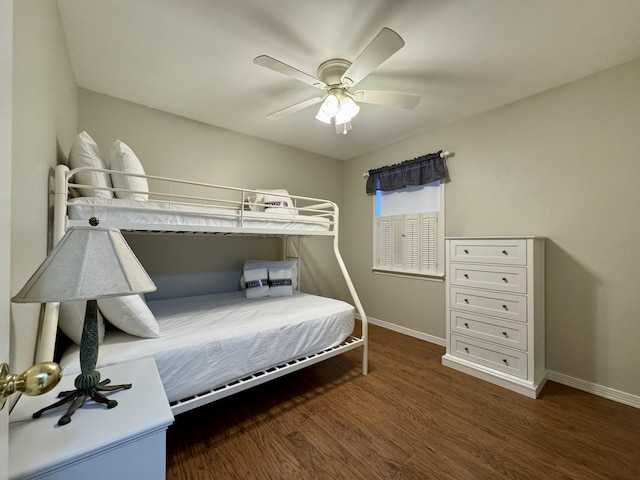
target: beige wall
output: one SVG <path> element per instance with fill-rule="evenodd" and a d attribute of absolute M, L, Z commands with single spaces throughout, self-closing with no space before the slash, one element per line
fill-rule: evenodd
<path fill-rule="evenodd" d="M 446 234 L 451 235 L 509 235 L 532 234 L 548 237 L 546 264 L 547 367 L 552 371 L 636 395 L 640 395 L 640 313 L 632 306 L 640 287 L 640 255 L 637 249 L 640 226 L 640 61 L 635 61 L 465 121 L 440 128 L 348 162 L 345 169 L 346 255 L 368 315 L 441 338 L 445 333 L 444 291 L 443 284 L 374 275 L 371 271 L 372 202 L 364 193 L 363 171 L 441 149 L 455 150 L 456 156 L 448 162 L 451 181 L 446 187 Z"/>
<path fill-rule="evenodd" d="M 60 152 L 68 150 L 77 130 L 78 93 L 64 41 L 61 24 L 55 0 L 21 0 L 14 3 L 13 98 L 13 130 L 11 256 L 11 293 L 15 294 L 45 258 L 47 251 L 48 198 L 47 193 L 50 172 L 48 168 L 56 165 Z M 12 367 L 17 371 L 32 365 L 40 306 L 13 304 L 11 321 Z"/>
<path fill-rule="evenodd" d="M 135 151 L 148 174 L 180 178 L 217 184 L 254 188 L 285 188 L 292 194 L 331 199 L 340 205 L 342 201 L 342 162 L 259 139 L 214 127 L 128 102 L 81 89 L 79 127 L 93 136 L 106 157 L 114 140 L 119 138 Z M 135 235 L 127 238 L 151 275 L 160 286 L 156 296 L 171 296 L 229 289 L 223 284 L 231 280 L 231 288 L 238 288 L 242 262 L 248 258 L 278 258 L 282 244 L 271 240 L 240 238 L 184 238 Z M 346 287 L 333 257 L 330 239 L 303 240 L 303 273 L 302 284 L 305 291 L 346 298 Z"/>
<path fill-rule="evenodd" d="M 0 191 L 0 287 L 2 294 L 0 301 L 0 363 L 6 363 L 10 361 L 10 331 L 9 327 L 10 301 L 10 261 L 11 253 L 10 249 L 11 229 L 11 191 L 12 119 L 13 21 L 13 1 L 0 0 L 0 172 L 2 172 Z M 8 413 L 12 398 L 0 412 L 0 478 L 8 478 Z"/>

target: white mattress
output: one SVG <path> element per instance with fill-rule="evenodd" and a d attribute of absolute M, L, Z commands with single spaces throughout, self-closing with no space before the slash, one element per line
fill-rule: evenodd
<path fill-rule="evenodd" d="M 161 202 L 147 202 L 125 199 L 90 197 L 79 197 L 68 200 L 68 217 L 73 220 L 85 220 L 95 216 L 105 225 L 118 224 L 133 224 L 154 225 L 179 228 L 180 226 L 189 227 L 236 227 L 290 230 L 321 231 L 328 231 L 331 223 L 328 218 L 320 216 L 283 214 L 262 212 L 244 211 L 214 207 L 198 206 L 191 206 Z"/>
<path fill-rule="evenodd" d="M 99 349 L 98 368 L 135 359 L 151 356 L 155 359 L 169 402 L 180 400 L 276 365 L 338 345 L 352 333 L 354 326 L 354 308 L 346 302 L 297 292 L 293 296 L 246 299 L 243 291 L 147 302 L 160 325 L 160 338 L 146 339 L 131 336 L 118 330 L 109 331 Z M 66 350 L 60 363 L 65 376 L 80 373 L 78 346 L 74 345 Z M 113 383 L 126 383 L 126 379 L 114 379 Z"/>

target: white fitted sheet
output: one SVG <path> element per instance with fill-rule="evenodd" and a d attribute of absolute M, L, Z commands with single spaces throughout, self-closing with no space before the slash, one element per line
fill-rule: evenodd
<path fill-rule="evenodd" d="M 92 197 L 78 197 L 68 200 L 68 217 L 73 220 L 85 220 L 95 216 L 104 224 L 138 224 L 163 226 L 168 228 L 191 227 L 238 227 L 288 230 L 327 231 L 330 227 L 330 219 L 316 215 L 294 215 L 285 213 L 242 211 L 242 224 L 239 210 L 194 205 L 172 204 L 164 202 L 148 202 L 125 199 Z"/>
<path fill-rule="evenodd" d="M 160 325 L 160 337 L 152 339 L 134 337 L 117 330 L 109 331 L 99 349 L 98 368 L 153 355 L 170 403 L 184 399 L 276 365 L 338 345 L 352 333 L 354 326 L 354 308 L 346 302 L 298 292 L 286 297 L 267 297 L 247 300 L 243 292 L 230 292 L 147 302 Z M 79 347 L 73 344 L 64 353 L 60 363 L 65 375 L 80 373 Z M 125 383 L 126 379 L 114 379 L 113 383 Z"/>

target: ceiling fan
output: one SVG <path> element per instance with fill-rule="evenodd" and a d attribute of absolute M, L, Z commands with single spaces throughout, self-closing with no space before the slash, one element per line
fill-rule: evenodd
<path fill-rule="evenodd" d="M 338 58 L 330 59 L 320 64 L 317 70 L 317 78 L 307 74 L 267 55 L 262 55 L 255 58 L 254 63 L 291 77 L 313 87 L 324 90 L 324 94 L 290 106 L 270 114 L 267 118 L 276 120 L 284 117 L 321 102 L 322 104 L 316 118 L 327 124 L 335 124 L 337 133 L 346 134 L 351 128 L 351 119 L 356 116 L 360 108 L 356 102 L 412 109 L 420 102 L 421 96 L 417 94 L 375 90 L 351 90 L 365 77 L 404 46 L 405 42 L 397 33 L 385 26 L 353 62 Z"/>

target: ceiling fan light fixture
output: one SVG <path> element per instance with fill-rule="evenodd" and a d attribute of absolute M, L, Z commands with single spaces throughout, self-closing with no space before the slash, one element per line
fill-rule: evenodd
<path fill-rule="evenodd" d="M 345 97 L 342 101 L 340 105 L 340 110 L 339 112 L 350 119 L 354 118 L 359 112 L 360 108 L 353 99 L 349 97 Z"/>
<path fill-rule="evenodd" d="M 319 110 L 315 118 L 324 123 L 328 124 L 332 124 L 332 118 L 338 113 L 340 106 L 340 102 L 338 98 L 335 94 L 331 93 L 326 97 Z"/>
<path fill-rule="evenodd" d="M 320 121 L 327 124 L 335 123 L 336 133 L 341 134 L 346 134 L 351 128 L 351 119 L 355 117 L 359 112 L 360 108 L 357 104 L 351 97 L 346 95 L 344 91 L 338 89 L 334 89 L 328 94 L 320 108 L 315 118 Z"/>
<path fill-rule="evenodd" d="M 360 108 L 351 98 L 347 97 L 342 101 L 339 109 L 335 116 L 335 124 L 338 125 L 345 124 L 349 122 L 359 113 Z"/>
<path fill-rule="evenodd" d="M 321 108 L 318 112 L 315 118 L 320 121 L 327 124 L 331 124 L 332 122 L 332 116 L 327 114 L 322 108 Z"/>
<path fill-rule="evenodd" d="M 346 123 L 350 121 L 352 119 L 344 113 L 345 112 L 339 111 L 337 115 L 335 117 L 335 124 L 337 125 L 341 125 Z"/>
<path fill-rule="evenodd" d="M 339 110 L 340 106 L 340 101 L 338 97 L 334 94 L 329 94 L 324 101 L 320 109 L 328 115 L 334 117 Z"/>

